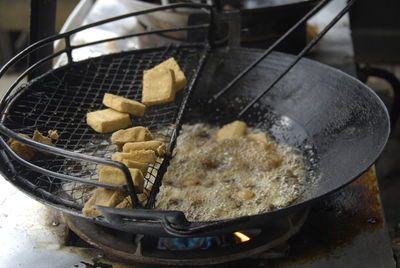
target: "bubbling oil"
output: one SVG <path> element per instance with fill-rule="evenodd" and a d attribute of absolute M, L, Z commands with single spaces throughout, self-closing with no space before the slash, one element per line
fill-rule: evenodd
<path fill-rule="evenodd" d="M 301 196 L 305 189 L 305 162 L 302 155 L 295 149 L 283 144 L 279 144 L 271 138 L 267 138 L 267 144 L 253 140 L 246 136 L 235 139 L 217 141 L 214 136 L 218 128 L 204 124 L 197 124 L 193 125 L 183 125 L 168 169 L 163 179 L 163 183 L 157 196 L 156 209 L 179 210 L 185 213 L 188 220 L 195 221 L 209 221 L 263 213 L 288 206 Z M 257 133 L 261 130 L 248 128 L 247 134 Z"/>

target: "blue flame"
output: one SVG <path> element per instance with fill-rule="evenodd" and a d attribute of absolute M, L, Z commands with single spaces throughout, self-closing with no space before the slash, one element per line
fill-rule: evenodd
<path fill-rule="evenodd" d="M 204 237 L 182 238 L 178 238 L 160 237 L 158 243 L 158 249 L 165 250 L 194 250 L 198 249 L 203 250 L 209 249 L 209 248 L 218 243 L 216 237 Z"/>

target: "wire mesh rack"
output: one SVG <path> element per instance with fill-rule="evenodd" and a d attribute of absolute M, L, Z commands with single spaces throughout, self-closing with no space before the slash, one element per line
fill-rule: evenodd
<path fill-rule="evenodd" d="M 2 102 L 2 127 L 9 135 L 3 136 L 1 142 L 8 155 L 2 153 L 6 168 L 14 180 L 29 194 L 42 201 L 74 214 L 78 214 L 96 186 L 128 190 L 135 207 L 150 207 L 155 203 L 148 196 L 155 198 L 155 193 L 150 195 L 151 191 L 156 191 L 154 184 L 161 175 L 159 168 L 168 157 L 158 158 L 156 163 L 150 165 L 145 179 L 145 198 L 139 201 L 131 181 L 130 175 L 127 169 L 110 160 L 111 154 L 117 151 L 116 146 L 110 142 L 110 134 L 97 133 L 86 124 L 86 116 L 88 112 L 103 109 L 102 100 L 105 92 L 140 101 L 141 97 L 143 72 L 171 57 L 175 58 L 188 80 L 188 86 L 177 94 L 174 102 L 147 107 L 145 115 L 141 117 L 132 117 L 133 126 L 144 126 L 150 129 L 157 140 L 161 140 L 169 144 L 168 151 L 172 149 L 183 111 L 209 49 L 209 43 L 206 34 L 211 23 L 200 25 L 144 32 L 73 46 L 70 39 L 73 34 L 98 25 L 142 14 L 177 8 L 194 8 L 209 12 L 210 6 L 193 4 L 176 4 L 170 6 L 132 13 L 82 27 L 78 29 L 43 40 L 27 48 L 1 70 L 0 77 L 17 61 L 42 47 L 59 40 L 65 41 L 66 48 L 40 60 L 25 71 L 10 88 Z M 74 49 L 141 35 L 148 35 L 176 31 L 194 31 L 203 30 L 204 40 L 194 43 L 184 42 L 180 44 L 172 43 L 166 46 L 146 49 L 128 51 L 89 59 L 77 62 L 73 60 Z M 126 177 L 127 185 L 111 185 L 98 182 L 98 164 L 108 164 L 122 169 Z M 18 82 L 45 63 L 64 53 L 68 61 L 67 65 L 50 71 L 19 87 Z M 35 155 L 33 159 L 26 161 L 20 158 L 6 146 L 5 141 L 9 136 L 32 146 L 41 152 Z M 54 141 L 55 148 L 34 142 L 19 135 L 24 134 L 31 136 L 35 129 L 46 135 L 49 130 L 57 130 L 59 138 Z"/>

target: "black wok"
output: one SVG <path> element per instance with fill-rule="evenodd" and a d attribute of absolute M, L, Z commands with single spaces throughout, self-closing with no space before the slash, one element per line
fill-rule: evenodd
<path fill-rule="evenodd" d="M 308 160 L 309 175 L 320 177 L 315 181 L 309 180 L 306 193 L 299 200 L 289 207 L 262 214 L 211 222 L 187 222 L 182 213 L 174 211 L 160 211 L 145 209 L 120 209 L 99 207 L 106 219 L 93 218 L 92 220 L 100 224 L 125 231 L 162 236 L 200 236 L 225 233 L 267 225 L 278 218 L 304 209 L 310 204 L 337 190 L 351 182 L 372 165 L 382 151 L 388 138 L 389 130 L 389 120 L 387 111 L 384 105 L 374 92 L 359 81 L 331 67 L 303 58 L 262 100 L 247 113 L 243 119 L 251 126 L 259 127 L 270 133 L 279 141 L 293 145 L 301 150 Z M 207 103 L 209 98 L 263 52 L 253 49 L 226 49 L 212 52 L 209 56 L 201 72 L 188 109 L 183 122 L 207 121 L 212 123 L 221 124 L 231 121 L 245 104 L 255 96 L 286 67 L 294 57 L 287 54 L 274 53 L 260 64 L 217 103 Z M 3 151 L 1 155 L 3 163 L 0 167 L 2 174 L 23 191 L 47 204 L 81 217 L 79 208 L 68 209 L 58 204 L 59 200 L 48 194 L 39 191 L 35 184 L 30 186 L 28 180 L 21 179 L 11 180 L 13 172 Z M 82 62 L 66 68 L 79 68 L 86 63 Z M 69 94 L 63 94 L 64 103 Z M 45 78 L 51 80 L 54 73 Z M 70 81 L 69 88 L 74 88 Z M 95 95 L 101 99 L 102 94 Z M 63 72 L 63 68 L 56 72 Z"/>

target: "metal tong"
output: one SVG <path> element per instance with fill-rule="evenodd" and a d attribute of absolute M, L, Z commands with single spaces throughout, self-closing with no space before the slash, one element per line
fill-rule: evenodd
<path fill-rule="evenodd" d="M 346 3 L 346 5 L 325 27 L 321 32 L 310 41 L 296 57 L 292 63 L 257 96 L 238 113 L 238 117 L 241 117 L 256 103 L 278 83 L 299 61 L 305 54 L 309 52 L 326 33 L 346 14 L 356 1 L 357 0 L 351 0 Z M 323 0 L 311 10 L 268 48 L 261 56 L 252 63 L 223 88 L 217 93 L 213 95 L 210 101 L 215 101 L 230 90 L 243 77 L 252 70 L 295 30 L 318 12 L 332 0 Z"/>

